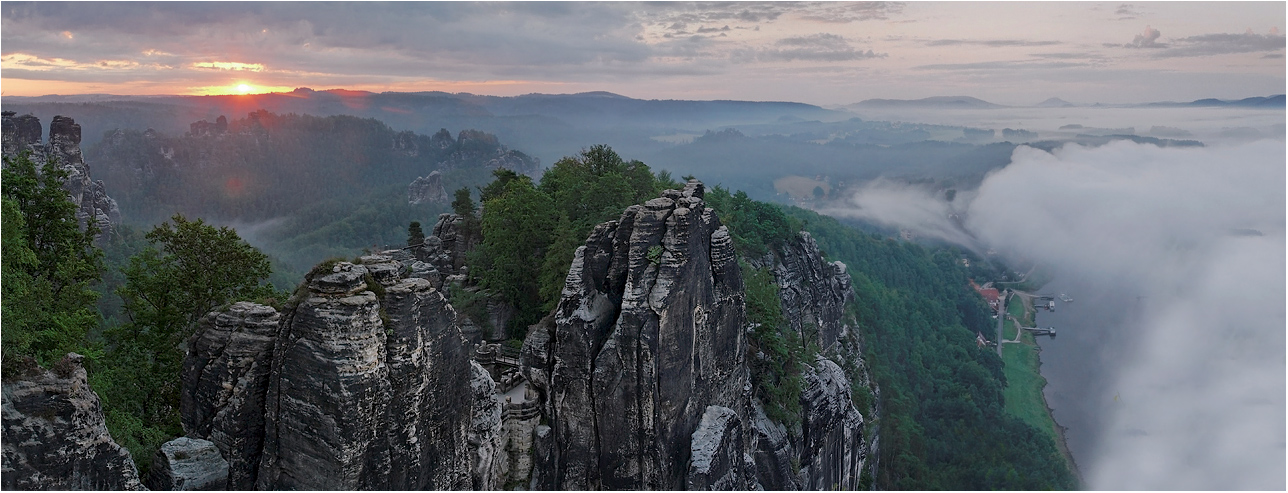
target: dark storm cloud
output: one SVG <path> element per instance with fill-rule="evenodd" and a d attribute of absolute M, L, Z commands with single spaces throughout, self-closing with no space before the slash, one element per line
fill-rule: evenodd
<path fill-rule="evenodd" d="M 942 40 L 932 40 L 924 42 L 928 46 L 977 46 L 1000 47 L 1022 47 L 1045 46 L 1059 45 L 1063 43 L 1056 41 L 1044 41 L 1024 40 L 1008 39 L 984 40 L 940 39 Z"/>

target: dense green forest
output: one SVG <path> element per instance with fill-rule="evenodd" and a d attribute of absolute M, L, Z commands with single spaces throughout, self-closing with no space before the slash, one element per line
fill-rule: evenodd
<path fill-rule="evenodd" d="M 126 223 L 140 228 L 154 225 L 177 213 L 235 227 L 243 236 L 269 253 L 279 269 L 271 280 L 277 287 L 288 290 L 303 273 L 320 260 L 401 243 L 410 220 L 432 220 L 449 209 L 447 202 L 408 203 L 408 185 L 414 180 L 438 170 L 445 191 L 489 182 L 491 169 L 505 167 L 535 174 L 540 162 L 523 153 L 506 148 L 493 134 L 465 129 L 454 136 L 444 128 L 431 136 L 396 130 L 372 118 L 279 114 L 258 110 L 238 119 L 194 122 L 186 135 L 172 136 L 152 131 L 111 130 L 85 152 L 94 165 L 94 177 L 101 179 L 119 203 Z"/>
<path fill-rule="evenodd" d="M 267 256 L 244 242 L 233 229 L 212 227 L 200 219 L 190 220 L 178 214 L 142 235 L 126 225 L 95 242 L 98 231 L 91 225 L 83 229 L 75 217 L 76 207 L 61 186 L 67 173 L 55 163 L 47 163 L 39 170 L 26 154 L 7 161 L 2 172 L 4 241 L 2 298 L 4 319 L 3 374 L 8 379 L 40 366 L 49 367 L 70 351 L 85 355 L 91 386 L 101 398 L 105 420 L 114 439 L 129 450 L 142 474 L 146 474 L 159 445 L 182 434 L 179 413 L 180 377 L 184 343 L 198 319 L 219 306 L 241 299 L 273 304 L 286 296 L 264 282 L 272 270 Z"/>

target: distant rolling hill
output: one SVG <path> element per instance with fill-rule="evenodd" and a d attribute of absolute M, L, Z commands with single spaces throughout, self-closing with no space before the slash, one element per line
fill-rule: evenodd
<path fill-rule="evenodd" d="M 1005 106 L 985 101 L 977 98 L 966 96 L 938 96 L 912 100 L 884 99 L 871 99 L 848 105 L 847 108 L 856 109 L 984 109 L 1005 108 Z"/>
<path fill-rule="evenodd" d="M 1253 97 L 1236 100 L 1223 100 L 1212 98 L 1201 99 L 1190 102 L 1165 102 L 1149 103 L 1143 106 L 1158 107 L 1219 107 L 1281 109 L 1285 109 L 1285 94 L 1262 97 Z"/>
<path fill-rule="evenodd" d="M 570 94 L 532 94 L 508 97 L 439 92 L 374 92 L 299 88 L 291 92 L 254 95 L 131 97 L 110 95 L 41 97 L 37 98 L 4 97 L 2 109 L 31 114 L 48 121 L 55 115 L 73 116 L 82 126 L 87 147 L 97 141 L 105 132 L 117 128 L 142 130 L 148 128 L 175 135 L 184 133 L 192 122 L 200 120 L 214 121 L 220 114 L 234 120 L 260 109 L 279 114 L 348 115 L 377 119 L 396 129 L 432 134 L 442 128 L 457 130 L 471 128 L 491 132 L 510 145 L 550 163 L 591 144 L 611 142 L 626 154 L 662 144 L 650 140 L 650 136 L 702 131 L 736 125 L 799 121 L 841 121 L 854 115 L 803 103 L 740 101 L 643 100 L 605 92 Z"/>
<path fill-rule="evenodd" d="M 1042 102 L 1037 104 L 1036 107 L 1045 108 L 1053 108 L 1074 107 L 1074 104 L 1056 97 L 1052 97 Z"/>

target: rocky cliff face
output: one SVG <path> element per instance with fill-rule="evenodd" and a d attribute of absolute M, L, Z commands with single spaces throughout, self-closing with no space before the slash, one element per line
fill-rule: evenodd
<path fill-rule="evenodd" d="M 50 370 L 42 370 L 31 363 L 23 375 L 6 376 L 3 386 L 3 466 L 0 473 L 0 485 L 9 490 L 138 490 L 142 488 L 136 467 L 128 452 L 112 440 L 105 425 L 101 404 L 97 396 L 89 387 L 82 356 L 71 352 Z"/>
<path fill-rule="evenodd" d="M 844 263 L 837 261 L 829 263 L 825 261 L 815 241 L 808 232 L 800 232 L 795 241 L 789 242 L 778 252 L 771 270 L 779 287 L 784 316 L 803 340 L 817 342 L 821 348 L 831 348 L 846 329 L 843 322 L 845 305 L 853 299 L 851 281 Z"/>
<path fill-rule="evenodd" d="M 368 265 L 337 264 L 332 271 L 311 279 L 306 297 L 285 317 L 274 354 L 267 409 L 264 450 L 258 478 L 259 489 L 447 489 L 469 487 L 469 451 L 465 442 L 472 413 L 469 389 L 470 365 L 452 310 L 444 298 L 423 279 L 398 279 L 398 270 L 379 268 L 393 263 L 389 258 L 367 257 Z M 380 298 L 371 289 L 385 291 Z M 387 274 L 377 280 L 375 272 Z M 382 286 L 368 286 L 368 280 Z"/>
<path fill-rule="evenodd" d="M 414 205 L 428 203 L 446 203 L 449 199 L 446 191 L 444 190 L 441 179 L 441 172 L 435 170 L 428 175 L 423 177 L 419 177 L 410 184 L 408 188 L 408 200 L 409 204 Z"/>
<path fill-rule="evenodd" d="M 762 485 L 794 489 L 859 489 L 862 485 L 862 473 L 869 465 L 868 460 L 874 439 L 865 435 L 865 415 L 871 416 L 876 409 L 856 409 L 852 395 L 851 376 L 862 386 L 870 385 L 856 330 L 846 324 L 845 305 L 853 300 L 851 280 L 843 263 L 825 261 L 814 239 L 806 232 L 800 232 L 796 238 L 760 261 L 768 264 L 778 286 L 783 313 L 789 324 L 804 340 L 817 342 L 823 352 L 801 373 L 804 388 L 800 397 L 802 421 L 789 429 L 758 414 L 753 422 L 758 478 Z M 838 362 L 852 369 L 848 374 Z"/>
<path fill-rule="evenodd" d="M 56 115 L 51 123 L 48 143 L 42 143 L 41 123 L 32 115 L 15 116 L 14 112 L 5 111 L 2 117 L 2 153 L 7 158 L 12 158 L 24 151 L 29 151 L 38 168 L 45 162 L 54 161 L 69 173 L 64 185 L 74 203 L 78 204 L 77 217 L 84 225 L 93 220 L 102 231 L 109 231 L 112 224 L 120 222 L 120 210 L 115 200 L 108 196 L 102 181 L 91 180 L 88 166 L 83 159 L 80 146 L 81 138 L 81 127 L 70 118 Z"/>
<path fill-rule="evenodd" d="M 356 264 L 340 262 L 312 275 L 283 314 L 267 306 L 242 302 L 209 315 L 199 326 L 185 361 L 183 409 L 184 430 L 193 438 L 212 440 L 228 463 L 229 489 L 491 489 L 504 485 L 505 433 L 495 383 L 489 373 L 471 360 L 453 308 L 427 278 L 405 276 L 419 260 L 372 254 Z"/>
<path fill-rule="evenodd" d="M 620 219 L 599 225 L 576 253 L 555 315 L 552 334 L 534 330 L 525 349 L 525 364 L 547 364 L 546 368 L 525 368 L 525 374 L 550 380 L 544 392 L 550 403 L 553 449 L 544 465 L 555 486 L 564 489 L 683 489 L 689 481 L 693 437 L 710 405 L 726 408 L 740 421 L 750 406 L 748 375 L 743 359 L 746 348 L 742 280 L 728 232 L 703 201 L 704 185 L 693 181 L 682 190 L 667 191 L 664 196 L 627 209 Z M 713 452 L 742 458 L 742 450 Z M 743 484 L 739 472 L 734 483 Z M 727 439 L 725 448 L 737 443 Z"/>
<path fill-rule="evenodd" d="M 460 215 L 449 213 L 445 213 L 440 215 L 421 248 L 412 249 L 415 256 L 419 259 L 430 264 L 444 276 L 452 276 L 462 274 L 466 261 L 466 253 L 474 248 L 481 239 L 477 234 L 472 233 L 465 228 L 465 219 Z"/>
<path fill-rule="evenodd" d="M 625 211 L 619 220 L 599 225 L 576 253 L 555 316 L 531 327 L 521 352 L 523 374 L 541 401 L 550 429 L 535 429 L 533 488 L 586 489 L 810 489 L 859 487 L 868 452 L 863 415 L 853 404 L 848 376 L 830 357 L 848 361 L 858 359 L 857 344 L 844 344 L 852 335 L 844 320 L 845 304 L 853 298 L 844 264 L 825 262 L 808 233 L 758 262 L 775 273 L 785 314 L 792 322 L 788 328 L 819 342 L 826 351 L 801 374 L 807 387 L 799 397 L 803 413 L 799 423 L 773 423 L 751 396 L 744 335 L 747 329 L 742 280 L 729 233 L 703 201 L 703 185 L 697 181 Z"/>
<path fill-rule="evenodd" d="M 189 351 L 185 358 L 182 378 L 181 413 L 184 430 L 190 436 L 209 440 L 215 444 L 228 464 L 227 487 L 231 489 L 252 489 L 255 483 L 263 440 L 265 398 L 269 384 L 273 353 L 281 317 L 274 308 L 249 302 L 239 302 L 220 312 L 213 312 L 200 322 L 193 337 L 188 342 Z"/>

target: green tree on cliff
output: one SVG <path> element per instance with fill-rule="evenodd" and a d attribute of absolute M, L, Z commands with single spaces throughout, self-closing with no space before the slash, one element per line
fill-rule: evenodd
<path fill-rule="evenodd" d="M 98 295 L 89 287 L 100 280 L 102 269 L 102 252 L 93 244 L 98 229 L 91 223 L 83 231 L 76 217 L 77 206 L 62 187 L 68 173 L 55 163 L 45 163 L 38 172 L 35 164 L 25 152 L 14 159 L 5 159 L 6 164 L 0 176 L 3 199 L 3 295 L 0 310 L 3 314 L 3 355 L 6 362 L 14 361 L 16 356 L 31 356 L 46 367 L 70 351 L 85 351 L 85 335 L 99 323 L 95 305 Z"/>
<path fill-rule="evenodd" d="M 522 176 L 510 180 L 486 202 L 482 222 L 483 240 L 470 258 L 471 271 L 480 285 L 514 304 L 518 312 L 511 324 L 512 334 L 521 338 L 519 330 L 541 318 L 537 281 L 539 264 L 535 259 L 541 259 L 551 241 L 551 232 L 555 227 L 558 217 L 551 199 L 536 189 L 528 177 Z"/>
<path fill-rule="evenodd" d="M 417 221 L 413 221 L 409 224 L 408 231 L 407 247 L 420 245 L 424 242 L 425 238 L 420 222 Z"/>
<path fill-rule="evenodd" d="M 127 322 L 105 330 L 107 349 L 103 361 L 96 366 L 91 383 L 103 400 L 108 427 L 115 439 L 128 448 L 141 468 L 146 470 L 159 444 L 181 434 L 179 402 L 183 353 L 180 349 L 198 320 L 221 305 L 240 300 L 260 300 L 271 303 L 283 296 L 264 282 L 271 272 L 268 258 L 243 240 L 229 227 L 216 228 L 199 219 L 192 221 L 176 214 L 171 220 L 156 227 L 145 236 L 153 244 L 133 257 L 123 271 L 125 282 L 117 291 L 123 301 Z"/>

